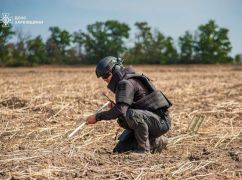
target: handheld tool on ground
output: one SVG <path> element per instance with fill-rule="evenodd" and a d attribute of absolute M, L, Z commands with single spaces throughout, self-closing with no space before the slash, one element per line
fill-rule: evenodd
<path fill-rule="evenodd" d="M 68 137 L 70 138 L 75 134 L 85 125 L 86 125 L 86 122 L 84 122 L 74 130 Z M 100 107 L 100 108 L 96 110 L 94 114 L 97 114 L 98 113 L 108 106 L 109 102 L 110 101 L 107 102 Z"/>

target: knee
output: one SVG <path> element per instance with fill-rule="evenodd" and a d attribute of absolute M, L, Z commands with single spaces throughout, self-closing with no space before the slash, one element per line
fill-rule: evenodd
<path fill-rule="evenodd" d="M 132 129 L 137 129 L 138 127 L 143 125 L 144 123 L 144 121 L 141 112 L 140 114 L 138 110 L 130 109 L 129 109 L 126 114 L 126 118 L 125 118 L 129 127 Z"/>

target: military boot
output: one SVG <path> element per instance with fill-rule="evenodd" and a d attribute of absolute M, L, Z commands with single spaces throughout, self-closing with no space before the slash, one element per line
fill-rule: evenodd
<path fill-rule="evenodd" d="M 162 150 L 166 149 L 166 147 L 168 143 L 168 138 L 165 137 L 165 136 L 161 136 L 159 137 L 154 139 L 150 141 L 151 145 L 151 153 L 161 153 L 162 151 Z"/>

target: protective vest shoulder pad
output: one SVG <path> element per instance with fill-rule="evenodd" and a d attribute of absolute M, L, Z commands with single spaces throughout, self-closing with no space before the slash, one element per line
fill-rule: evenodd
<path fill-rule="evenodd" d="M 120 81 L 117 86 L 116 91 L 116 103 L 125 103 L 129 105 L 131 105 L 133 103 L 134 93 L 134 88 L 132 84 L 128 80 L 124 79 Z"/>
<path fill-rule="evenodd" d="M 148 87 L 148 91 L 151 92 L 155 91 L 156 89 L 149 78 L 142 74 L 143 75 L 135 74 L 127 74 L 125 77 L 125 79 L 137 79 L 141 81 L 145 86 L 147 89 Z"/>

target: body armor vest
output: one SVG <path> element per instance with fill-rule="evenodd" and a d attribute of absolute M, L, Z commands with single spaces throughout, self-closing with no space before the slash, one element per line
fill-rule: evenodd
<path fill-rule="evenodd" d="M 130 108 L 137 109 L 148 110 L 154 112 L 158 110 L 159 109 L 167 110 L 172 104 L 168 99 L 161 91 L 157 91 L 153 84 L 151 83 L 150 79 L 143 75 L 133 74 L 126 74 L 123 79 L 118 84 L 116 91 L 116 102 L 119 103 L 125 103 L 131 106 L 130 107 Z M 130 79 L 137 79 L 141 81 L 148 90 L 150 92 L 145 96 L 135 102 L 133 101 L 134 93 L 133 85 L 127 80 Z"/>

